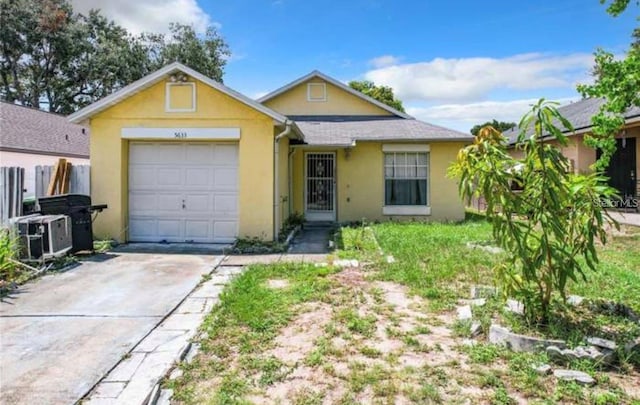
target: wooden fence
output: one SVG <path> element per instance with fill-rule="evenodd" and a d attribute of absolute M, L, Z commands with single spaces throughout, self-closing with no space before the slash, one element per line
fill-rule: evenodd
<path fill-rule="evenodd" d="M 8 225 L 8 219 L 18 216 L 21 216 L 23 211 L 22 207 L 24 195 L 25 181 L 25 169 L 20 167 L 0 167 L 0 225 Z M 69 193 L 74 194 L 79 194 L 90 195 L 90 165 L 79 165 L 77 166 L 72 166 L 69 185 Z M 35 190 L 36 198 L 47 196 L 47 190 L 52 174 L 54 170 L 54 166 L 36 166 L 35 171 Z"/>
<path fill-rule="evenodd" d="M 3 226 L 8 223 L 8 219 L 22 214 L 22 207 L 24 188 L 25 169 L 18 167 L 0 167 L 0 222 Z"/>
<path fill-rule="evenodd" d="M 79 194 L 90 195 L 90 165 L 79 165 L 77 166 L 72 166 L 69 187 L 69 193 L 74 194 Z M 36 198 L 47 196 L 47 189 L 54 170 L 54 166 L 36 166 L 35 187 L 35 192 Z"/>

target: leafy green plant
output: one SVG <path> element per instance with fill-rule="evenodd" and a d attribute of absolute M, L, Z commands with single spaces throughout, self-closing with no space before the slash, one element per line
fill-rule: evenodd
<path fill-rule="evenodd" d="M 281 243 L 285 241 L 289 235 L 289 233 L 297 227 L 303 225 L 305 221 L 304 215 L 297 212 L 294 212 L 285 220 L 280 231 L 278 235 L 278 239 Z"/>
<path fill-rule="evenodd" d="M 506 140 L 499 132 L 491 127 L 482 128 L 472 145 L 461 150 L 456 161 L 450 169 L 450 175 L 459 178 L 459 194 L 467 200 L 480 195 L 487 199 L 486 215 L 492 226 L 494 239 L 507 253 L 507 261 L 499 262 L 494 270 L 505 294 L 513 296 L 523 301 L 525 308 L 525 318 L 532 323 L 548 324 L 552 300 L 557 292 L 564 300 L 567 281 L 586 281 L 586 269 L 595 270 L 598 260 L 595 245 L 598 240 L 605 244 L 607 237 L 605 229 L 606 221 L 617 225 L 605 212 L 600 202 L 611 197 L 614 193 L 600 174 L 578 175 L 568 172 L 569 163 L 558 146 L 542 141 L 554 138 L 560 147 L 567 146 L 568 140 L 562 129 L 572 131 L 572 126 L 555 108 L 556 103 L 545 102 L 543 98 L 520 121 L 516 147 L 522 151 L 524 157 L 517 159 L 509 155 Z M 523 191 L 515 192 L 511 189 L 516 182 Z"/>
<path fill-rule="evenodd" d="M 295 213 L 290 214 L 286 221 L 285 220 L 285 225 L 289 227 L 290 228 L 294 228 L 295 226 L 302 225 L 304 224 L 305 220 L 304 214 L 297 212 L 293 212 Z"/>
<path fill-rule="evenodd" d="M 0 289 L 2 289 L 6 284 L 14 281 L 17 279 L 20 272 L 20 267 L 16 260 L 19 252 L 18 240 L 13 233 L 7 230 L 0 230 Z"/>
<path fill-rule="evenodd" d="M 115 246 L 117 245 L 117 242 L 113 240 L 109 239 L 103 239 L 99 240 L 94 240 L 93 245 L 94 251 L 97 253 L 105 253 L 109 251 Z"/>
<path fill-rule="evenodd" d="M 623 127 L 625 122 L 624 114 L 627 109 L 640 106 L 640 26 L 636 26 L 632 34 L 633 42 L 622 59 L 610 52 L 599 48 L 595 53 L 595 66 L 593 70 L 595 81 L 590 84 L 579 85 L 577 89 L 584 97 L 604 97 L 605 102 L 591 120 L 593 127 L 591 133 L 585 136 L 585 143 L 594 148 L 598 148 L 602 153 L 594 165 L 601 169 L 606 169 L 616 149 L 616 142 L 615 137 Z M 600 0 L 601 5 L 607 3 L 607 12 L 615 18 L 630 8 L 630 0 Z M 636 5 L 640 4 L 636 1 Z"/>

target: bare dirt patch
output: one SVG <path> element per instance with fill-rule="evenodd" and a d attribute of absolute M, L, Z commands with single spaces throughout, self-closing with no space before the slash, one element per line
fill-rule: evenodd
<path fill-rule="evenodd" d="M 280 328 L 260 351 L 242 346 L 242 339 L 230 345 L 225 366 L 220 368 L 227 376 L 227 380 L 216 375 L 198 384 L 199 399 L 211 398 L 213 394 L 228 391 L 236 385 L 245 384 L 237 397 L 258 404 L 319 404 L 390 403 L 394 404 L 455 403 L 527 403 L 533 399 L 550 398 L 557 386 L 552 376 L 527 376 L 528 365 L 513 368 L 513 360 L 503 356 L 492 346 L 486 346 L 481 343 L 471 349 L 463 344 L 465 339 L 455 333 L 456 314 L 451 312 L 433 313 L 426 299 L 411 295 L 406 287 L 392 282 L 373 281 L 367 271 L 360 268 L 346 268 L 328 277 L 332 282 L 327 294 L 320 299 L 292 307 L 293 316 L 286 326 Z M 625 376 L 611 376 L 612 384 L 597 387 L 604 390 L 637 383 L 637 373 Z M 287 280 L 274 279 L 266 281 L 270 288 L 287 288 Z M 580 401 L 566 393 L 558 396 L 558 402 L 573 403 Z M 632 389 L 627 394 L 638 396 L 637 392 Z"/>
<path fill-rule="evenodd" d="M 364 273 L 358 268 L 354 268 L 348 267 L 339 273 L 335 274 L 333 278 L 340 282 L 343 286 L 362 287 L 366 285 L 367 281 L 365 280 Z"/>
<path fill-rule="evenodd" d="M 283 362 L 293 365 L 306 357 L 314 347 L 314 343 L 323 333 L 323 329 L 330 319 L 332 312 L 331 305 L 320 303 L 307 304 L 308 310 L 302 313 L 297 317 L 286 327 L 281 332 L 275 339 L 275 348 L 271 350 L 269 354 L 273 355 Z"/>
<path fill-rule="evenodd" d="M 365 272 L 358 268 L 348 268 L 333 276 L 339 286 L 332 291 L 332 304 L 314 303 L 305 308 L 274 340 L 274 348 L 267 353 L 276 357 L 293 369 L 285 378 L 251 395 L 250 400 L 256 403 L 316 403 L 331 404 L 343 401 L 361 403 L 370 403 L 378 401 L 396 403 L 427 403 L 424 392 L 431 370 L 456 361 L 464 365 L 466 356 L 455 349 L 460 343 L 448 327 L 451 317 L 440 315 L 435 323 L 442 326 L 425 326 L 435 315 L 425 312 L 427 307 L 421 298 L 410 296 L 405 287 L 389 282 L 372 282 L 367 280 Z M 432 397 L 442 401 L 466 399 L 474 403 L 490 394 L 491 390 L 477 388 L 464 390 L 445 376 L 441 390 L 434 385 Z"/>

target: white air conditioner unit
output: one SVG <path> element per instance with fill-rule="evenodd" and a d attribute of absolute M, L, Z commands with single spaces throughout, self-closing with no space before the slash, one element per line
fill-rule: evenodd
<path fill-rule="evenodd" d="M 25 261 L 38 261 L 40 262 L 63 256 L 72 249 L 72 234 L 70 217 L 65 215 L 31 215 L 25 217 L 15 218 L 13 222 L 18 232 L 22 248 L 21 255 L 21 259 Z"/>

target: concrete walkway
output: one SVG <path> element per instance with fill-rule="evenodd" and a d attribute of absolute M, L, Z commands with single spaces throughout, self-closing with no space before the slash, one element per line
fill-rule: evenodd
<path fill-rule="evenodd" d="M 0 397 L 3 404 L 71 404 L 79 400 L 175 308 L 223 258 L 218 256 L 112 253 L 98 256 L 65 273 L 46 276 L 22 287 L 18 293 L 0 302 Z"/>
<path fill-rule="evenodd" d="M 334 230 L 333 224 L 322 224 L 306 223 L 300 231 L 294 238 L 289 249 L 289 253 L 296 254 L 325 254 L 329 252 L 329 242 Z"/>
<path fill-rule="evenodd" d="M 609 213 L 611 217 L 621 224 L 627 225 L 636 226 L 640 227 L 640 213 L 626 212 L 610 211 Z"/>

